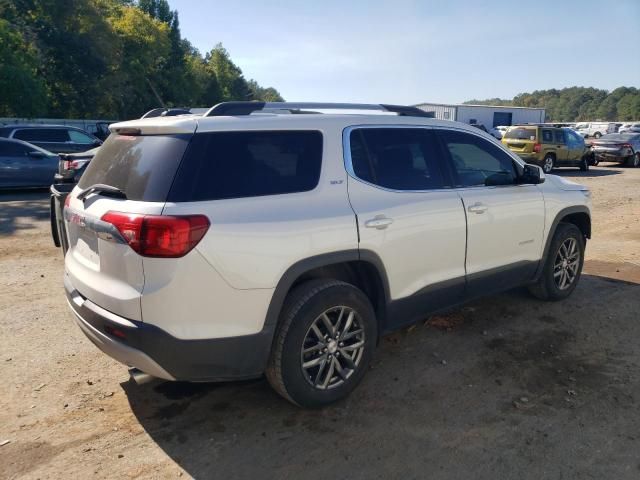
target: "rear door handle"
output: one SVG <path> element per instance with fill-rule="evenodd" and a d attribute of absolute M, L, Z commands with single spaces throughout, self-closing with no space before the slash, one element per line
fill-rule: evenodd
<path fill-rule="evenodd" d="M 386 217 L 383 215 L 379 215 L 365 222 L 365 227 L 370 228 L 375 228 L 381 230 L 386 228 L 393 223 L 393 219 Z"/>
<path fill-rule="evenodd" d="M 472 213 L 481 214 L 488 210 L 488 206 L 482 203 L 478 202 L 476 202 L 476 203 L 468 207 L 467 210 Z"/>

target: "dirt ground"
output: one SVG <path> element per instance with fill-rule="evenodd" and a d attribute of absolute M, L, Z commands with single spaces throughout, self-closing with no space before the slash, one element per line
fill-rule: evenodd
<path fill-rule="evenodd" d="M 264 380 L 227 384 L 154 383 L 136 387 L 128 381 L 127 368 L 106 357 L 85 338 L 73 322 L 62 292 L 62 254 L 52 244 L 49 234 L 47 193 L 43 192 L 0 194 L 0 404 L 0 478 L 182 478 L 435 479 L 639 479 L 640 467 L 640 170 L 601 165 L 586 173 L 569 170 L 560 173 L 591 187 L 595 204 L 593 238 L 588 244 L 585 273 L 572 297 L 560 303 L 543 303 L 519 290 L 475 302 L 448 315 L 384 338 L 364 383 L 345 401 L 320 411 L 303 411 L 278 397 Z"/>

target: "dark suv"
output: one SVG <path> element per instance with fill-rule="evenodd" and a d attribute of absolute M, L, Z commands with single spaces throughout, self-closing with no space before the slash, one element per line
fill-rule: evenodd
<path fill-rule="evenodd" d="M 55 153 L 68 153 L 83 152 L 101 145 L 103 141 L 79 128 L 67 126 L 47 125 L 12 125 L 0 128 L 0 137 L 12 138 L 28 142 Z"/>

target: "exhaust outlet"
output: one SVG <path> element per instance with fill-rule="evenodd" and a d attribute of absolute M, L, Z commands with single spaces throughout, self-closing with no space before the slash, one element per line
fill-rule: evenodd
<path fill-rule="evenodd" d="M 136 368 L 129 369 L 130 378 L 138 385 L 149 383 L 156 378 Z"/>

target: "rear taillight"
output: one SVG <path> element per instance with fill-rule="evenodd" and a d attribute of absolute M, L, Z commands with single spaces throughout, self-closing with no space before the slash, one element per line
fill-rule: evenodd
<path fill-rule="evenodd" d="M 63 169 L 66 170 L 77 170 L 83 167 L 87 162 L 87 160 L 74 160 L 72 161 L 68 160 L 64 160 L 63 163 Z"/>
<path fill-rule="evenodd" d="M 541 149 L 541 144 L 539 143 L 535 143 L 533 147 L 534 152 L 539 153 Z"/>
<path fill-rule="evenodd" d="M 621 146 L 624 148 L 630 148 L 628 149 L 632 148 L 632 145 L 628 143 L 626 143 Z"/>
<path fill-rule="evenodd" d="M 141 215 L 110 211 L 102 216 L 101 220 L 114 225 L 131 248 L 141 255 L 151 257 L 159 257 L 174 258 L 184 256 L 196 246 L 206 233 L 210 225 L 208 218 L 202 215 L 176 216 L 148 215 Z"/>

